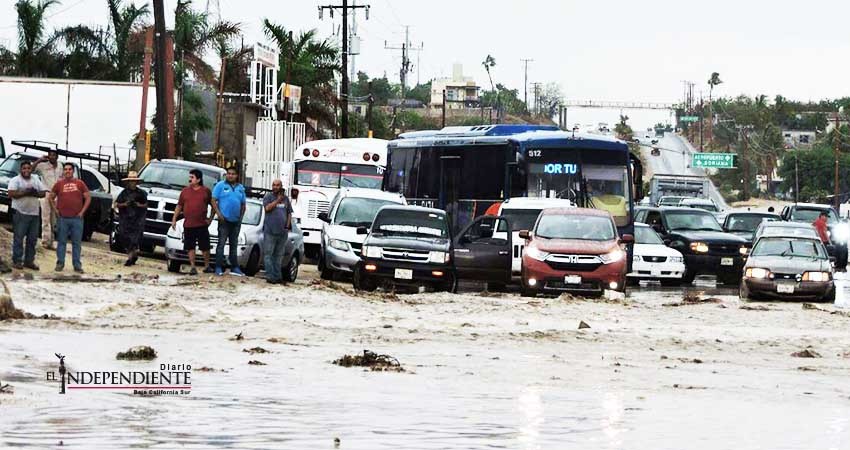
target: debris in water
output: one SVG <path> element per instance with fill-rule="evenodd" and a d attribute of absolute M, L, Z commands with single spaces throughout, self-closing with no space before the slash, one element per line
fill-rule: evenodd
<path fill-rule="evenodd" d="M 698 295 L 690 293 L 686 293 L 683 297 L 681 302 L 676 302 L 666 303 L 662 306 L 673 307 L 677 307 L 681 306 L 694 305 L 714 303 L 722 303 L 721 299 L 712 297 L 708 298 L 700 298 Z"/>
<path fill-rule="evenodd" d="M 247 363 L 250 365 L 266 365 L 266 364 L 260 361 L 256 360 L 251 360 Z"/>
<path fill-rule="evenodd" d="M 203 366 L 201 367 L 193 370 L 203 372 L 215 372 L 220 370 L 212 368 L 210 368 L 212 367 Z"/>
<path fill-rule="evenodd" d="M 678 358 L 678 360 L 684 363 L 702 364 L 703 362 L 701 359 L 697 358 Z"/>
<path fill-rule="evenodd" d="M 795 352 L 791 354 L 792 357 L 807 358 L 821 358 L 822 356 L 817 352 L 811 349 L 807 348 L 800 351 Z"/>
<path fill-rule="evenodd" d="M 345 355 L 331 363 L 344 367 L 366 367 L 374 371 L 387 371 L 404 372 L 405 370 L 401 365 L 397 359 L 389 355 L 377 354 L 369 350 L 364 350 L 362 355 Z"/>
<path fill-rule="evenodd" d="M 768 306 L 760 305 L 741 305 L 739 309 L 751 311 L 772 311 L 772 309 L 767 307 Z"/>
<path fill-rule="evenodd" d="M 269 351 L 261 347 L 258 346 L 253 348 L 247 349 L 243 349 L 243 352 L 246 352 L 251 354 L 255 354 L 260 353 L 260 354 L 265 353 L 270 353 Z"/>
<path fill-rule="evenodd" d="M 339 447 L 341 442 L 340 439 L 341 438 L 335 437 L 334 440 L 334 445 L 335 447 Z"/>
<path fill-rule="evenodd" d="M 157 357 L 156 351 L 152 347 L 148 346 L 137 346 L 129 349 L 125 352 L 120 352 L 116 354 L 116 359 L 121 360 L 151 360 Z"/>
<path fill-rule="evenodd" d="M 797 370 L 808 372 L 818 371 L 816 370 L 818 369 L 808 366 L 799 366 L 801 367 L 797 367 Z"/>
<path fill-rule="evenodd" d="M 15 319 L 21 319 L 25 318 L 25 313 L 15 307 L 11 297 L 10 291 L 4 281 L 0 280 L 0 283 L 3 287 L 3 292 L 0 296 L 0 320 Z"/>
<path fill-rule="evenodd" d="M 809 303 L 802 303 L 802 309 L 807 310 L 815 310 L 828 313 L 832 315 L 837 315 L 845 317 L 850 317 L 850 311 L 842 310 L 832 310 L 825 308 Z"/>
<path fill-rule="evenodd" d="M 674 383 L 673 388 L 679 389 L 692 390 L 704 390 L 709 388 L 702 386 L 685 385 L 675 384 Z"/>
<path fill-rule="evenodd" d="M 9 394 L 13 393 L 13 390 L 11 385 L 7 384 L 4 385 L 1 381 L 0 384 L 0 393 Z"/>
<path fill-rule="evenodd" d="M 244 339 L 243 332 L 240 331 L 239 333 L 229 339 L 229 340 L 236 341 L 240 341 Z"/>
<path fill-rule="evenodd" d="M 578 326 L 578 329 L 587 329 L 591 328 L 586 322 L 582 321 L 581 320 Z"/>

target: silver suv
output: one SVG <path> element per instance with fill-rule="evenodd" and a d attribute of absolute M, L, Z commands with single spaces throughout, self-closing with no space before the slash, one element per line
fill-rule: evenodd
<path fill-rule="evenodd" d="M 367 235 L 357 233 L 358 228 L 371 228 L 372 223 L 379 209 L 386 205 L 406 205 L 406 201 L 402 194 L 379 191 L 374 189 L 352 188 L 344 188 L 339 191 L 330 204 L 328 212 L 319 214 L 318 218 L 323 222 L 318 263 L 319 268 L 322 279 L 332 279 L 336 273 L 351 273 L 360 261 L 361 246 Z"/>

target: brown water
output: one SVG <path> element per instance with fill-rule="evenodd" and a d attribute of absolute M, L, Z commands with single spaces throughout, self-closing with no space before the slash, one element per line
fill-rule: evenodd
<path fill-rule="evenodd" d="M 344 449 L 416 448 L 427 449 L 509 448 L 526 449 L 602 448 L 609 449 L 850 449 L 850 359 L 839 356 L 842 349 L 850 352 L 849 319 L 818 311 L 803 311 L 798 304 L 765 304 L 771 311 L 743 311 L 731 290 L 715 290 L 709 283 L 699 291 L 722 299 L 723 304 L 673 308 L 660 305 L 681 298 L 681 290 L 641 289 L 625 301 L 608 303 L 521 299 L 514 295 L 490 299 L 475 295 L 421 294 L 387 302 L 351 297 L 346 294 L 301 286 L 284 294 L 254 285 L 239 285 L 205 299 L 179 302 L 176 297 L 189 298 L 174 286 L 90 285 L 86 302 L 61 306 L 61 315 L 74 321 L 34 321 L 0 325 L 0 379 L 15 386 L 15 394 L 0 396 L 0 448 L 68 448 L 91 449 L 139 448 L 330 449 L 338 436 Z M 57 383 L 45 381 L 45 371 L 56 370 L 55 351 L 66 355 L 69 368 L 124 370 L 154 368 L 154 363 L 115 361 L 114 353 L 141 344 L 152 345 L 160 353 L 155 363 L 189 363 L 195 368 L 190 396 L 141 397 L 114 391 L 74 391 L 59 396 Z M 376 373 L 329 364 L 334 358 L 367 348 L 398 357 L 408 373 Z M 60 309 L 61 300 L 36 281 L 26 287 L 40 293 L 38 301 L 17 303 L 35 313 Z M 788 357 L 790 350 L 812 344 L 825 358 L 808 360 Z M 241 350 L 260 345 L 273 353 L 250 355 Z M 245 331 L 246 341 L 227 340 L 237 331 Z M 593 328 L 577 331 L 577 320 L 587 320 Z M 262 360 L 266 366 L 249 366 L 248 360 Z M 272 335 L 287 343 L 267 342 Z M 683 362 L 699 356 L 701 364 Z M 217 371 L 198 372 L 203 365 Z M 846 297 L 843 281 L 840 306 Z"/>

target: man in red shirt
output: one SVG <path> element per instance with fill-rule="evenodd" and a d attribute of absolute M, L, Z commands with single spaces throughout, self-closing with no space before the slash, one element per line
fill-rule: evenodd
<path fill-rule="evenodd" d="M 72 245 L 72 261 L 75 273 L 83 274 L 81 259 L 81 246 L 84 224 L 84 216 L 90 204 L 91 199 L 89 191 L 85 183 L 74 177 L 74 165 L 66 162 L 63 166 L 63 177 L 54 184 L 49 197 L 52 206 L 58 217 L 58 235 L 57 260 L 55 271 L 60 272 L 64 270 L 65 259 L 68 239 L 70 237 Z"/>
<path fill-rule="evenodd" d="M 181 191 L 171 224 L 172 229 L 176 229 L 176 222 L 181 213 L 184 217 L 184 250 L 187 251 L 190 265 L 190 275 L 198 274 L 195 264 L 195 252 L 196 246 L 200 249 L 204 257 L 205 273 L 211 273 L 215 270 L 210 264 L 210 237 L 208 227 L 212 220 L 212 216 L 207 217 L 212 198 L 211 192 L 203 183 L 203 173 L 197 169 L 192 169 L 189 173 L 189 185 Z"/>
<path fill-rule="evenodd" d="M 816 230 L 820 238 L 825 245 L 830 243 L 828 231 L 828 225 L 827 223 L 828 215 L 826 211 L 820 213 L 819 217 L 812 224 Z"/>

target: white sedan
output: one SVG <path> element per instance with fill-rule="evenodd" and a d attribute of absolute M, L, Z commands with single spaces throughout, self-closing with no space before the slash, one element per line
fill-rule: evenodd
<path fill-rule="evenodd" d="M 663 286 L 678 286 L 685 271 L 685 266 L 683 256 L 679 251 L 666 246 L 658 234 L 648 225 L 641 223 L 635 223 L 635 242 L 634 246 L 632 270 L 627 276 L 631 284 L 636 284 L 641 280 L 659 280 Z"/>

